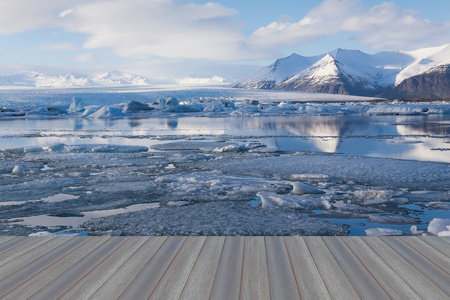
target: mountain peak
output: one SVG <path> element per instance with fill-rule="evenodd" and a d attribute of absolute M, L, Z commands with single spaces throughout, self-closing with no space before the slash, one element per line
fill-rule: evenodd
<path fill-rule="evenodd" d="M 348 93 L 357 95 L 374 96 L 394 87 L 406 79 L 428 71 L 432 73 L 441 72 L 450 64 L 450 43 L 442 46 L 422 49 L 414 51 L 385 51 L 373 54 L 368 54 L 358 50 L 351 50 L 339 48 L 319 56 L 305 57 L 294 53 L 287 57 L 278 59 L 270 66 L 263 68 L 234 85 L 234 87 L 249 88 L 282 89 L 316 92 L 337 93 Z"/>

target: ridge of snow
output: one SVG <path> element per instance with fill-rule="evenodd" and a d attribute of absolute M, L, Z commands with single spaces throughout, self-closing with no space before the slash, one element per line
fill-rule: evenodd
<path fill-rule="evenodd" d="M 368 54 L 358 50 L 350 50 L 338 48 L 327 53 L 317 56 L 306 57 L 295 54 L 289 56 L 281 59 L 277 59 L 274 63 L 261 69 L 245 78 L 236 84 L 236 86 L 248 88 L 259 88 L 261 83 L 270 82 L 277 84 L 293 82 L 303 76 L 314 77 L 317 82 L 327 81 L 331 78 L 336 78 L 340 72 L 349 79 L 355 81 L 359 84 L 363 83 L 368 88 L 387 87 L 397 85 L 405 79 L 425 72 L 437 66 L 450 64 L 450 43 L 442 46 L 421 49 L 413 51 L 384 51 L 373 54 Z M 337 63 L 335 68 L 331 66 L 331 56 Z"/>
<path fill-rule="evenodd" d="M 308 57 L 302 56 L 294 53 L 289 56 L 284 58 L 278 59 L 272 64 L 268 66 L 262 68 L 246 77 L 240 82 L 242 86 L 246 86 L 251 87 L 256 85 L 260 82 L 271 82 L 278 83 L 282 82 L 286 80 L 305 69 L 312 64 L 319 60 L 321 58 L 318 56 Z"/>
<path fill-rule="evenodd" d="M 413 51 L 405 52 L 404 53 L 414 58 L 414 62 L 409 65 L 402 70 L 396 77 L 395 85 L 399 84 L 404 80 L 413 76 L 418 75 L 438 66 L 450 64 L 450 44 L 448 44 L 438 47 L 426 48 Z"/>

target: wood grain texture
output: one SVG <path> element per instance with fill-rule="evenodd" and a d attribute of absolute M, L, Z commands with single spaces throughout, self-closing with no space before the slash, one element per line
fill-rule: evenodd
<path fill-rule="evenodd" d="M 142 237 L 128 237 L 119 247 L 104 259 L 87 274 L 77 282 L 72 284 L 72 286 L 58 299 L 79 299 L 77 300 L 87 299 L 99 288 L 103 285 L 106 280 L 126 261 L 132 256 L 135 252 L 147 239 Z"/>
<path fill-rule="evenodd" d="M 450 244 L 449 244 L 443 240 L 445 239 L 433 237 L 428 236 L 424 237 L 418 237 L 416 238 L 424 242 L 433 247 L 449 258 L 450 258 Z"/>
<path fill-rule="evenodd" d="M 360 237 L 342 237 L 341 239 L 348 247 L 365 267 L 372 275 L 378 283 L 392 299 L 421 299 L 382 259 L 365 243 L 364 243 Z"/>
<path fill-rule="evenodd" d="M 450 279 L 449 275 L 431 261 L 404 243 L 399 238 L 383 237 L 381 239 L 398 253 L 406 260 L 440 288 L 443 291 L 448 295 L 450 295 Z"/>
<path fill-rule="evenodd" d="M 412 289 L 423 299 L 446 299 L 447 295 L 423 274 L 393 249 L 377 237 L 362 237 L 360 238 L 402 279 Z"/>
<path fill-rule="evenodd" d="M 375 279 L 343 241 L 339 238 L 333 237 L 322 237 L 325 243 L 333 255 L 346 276 L 360 296 L 369 299 L 390 299 L 388 296 Z"/>
<path fill-rule="evenodd" d="M 274 299 L 299 299 L 300 296 L 288 252 L 283 237 L 265 237 L 266 250 L 267 254 L 269 279 L 271 298 Z"/>
<path fill-rule="evenodd" d="M 6 243 L 3 244 L 4 248 L 0 255 L 0 267 L 3 265 L 27 252 L 28 252 L 41 245 L 51 240 L 47 238 L 42 239 L 40 238 L 36 239 L 32 239 L 24 237 L 17 238 L 19 239 L 10 240 Z"/>
<path fill-rule="evenodd" d="M 162 299 L 173 300 L 178 299 L 196 260 L 205 240 L 205 237 L 191 237 L 185 241 L 185 242 L 172 261 L 170 265 L 148 299 Z"/>
<path fill-rule="evenodd" d="M 57 255 L 61 254 L 61 256 L 65 255 L 64 251 L 68 251 L 79 245 L 82 241 L 78 240 L 74 240 L 70 238 L 59 238 L 57 239 L 51 239 L 37 247 L 30 250 L 29 248 L 23 248 L 23 253 L 1 266 L 0 279 L 0 293 L 5 293 L 2 287 L 4 287 L 6 281 L 10 281 L 13 284 L 18 284 L 11 277 L 15 273 L 21 272 L 25 277 L 27 275 L 27 269 L 40 266 L 46 266 L 46 264 L 53 261 L 52 254 L 54 253 Z M 61 253 L 60 247 L 64 247 Z M 20 275 L 14 275 L 20 278 Z"/>
<path fill-rule="evenodd" d="M 135 251 L 124 263 L 124 264 L 111 275 L 94 293 L 91 298 L 94 299 L 118 299 L 119 297 L 147 264 L 153 256 L 160 248 L 163 243 L 167 240 L 167 237 L 152 237 L 150 238 L 146 237 L 146 242 Z"/>
<path fill-rule="evenodd" d="M 47 267 L 24 282 L 6 295 L 5 298 L 10 299 L 27 299 L 34 295 L 36 298 L 45 299 L 55 299 L 59 295 L 55 292 L 64 291 L 65 286 L 70 286 L 77 280 L 74 280 L 80 271 L 80 266 L 83 266 L 82 261 L 91 255 L 93 251 L 108 242 L 113 242 L 115 241 L 108 238 L 102 237 L 101 239 L 93 238 L 83 238 L 84 242 L 79 246 L 68 250 L 65 255 L 51 263 Z M 70 268 L 75 267 L 79 268 L 75 272 L 71 272 Z"/>
<path fill-rule="evenodd" d="M 168 238 L 129 285 L 120 296 L 119 299 L 148 299 L 156 286 L 165 273 L 174 258 L 185 241 L 187 237 L 168 237 Z"/>
<path fill-rule="evenodd" d="M 399 239 L 417 252 L 431 261 L 437 266 L 441 268 L 445 272 L 450 275 L 450 261 L 449 257 L 445 255 L 431 246 L 424 242 L 419 239 L 414 238 L 410 237 L 399 237 Z"/>
<path fill-rule="evenodd" d="M 220 260 L 213 285 L 211 295 L 211 299 L 223 300 L 230 299 L 238 299 L 240 294 L 243 252 L 244 246 L 244 239 L 240 237 L 226 237 Z"/>
<path fill-rule="evenodd" d="M 358 294 L 328 248 L 321 237 L 303 237 L 318 269 L 327 289 L 334 299 L 341 299 L 345 300 L 352 299 L 360 299 Z"/>
<path fill-rule="evenodd" d="M 248 300 L 252 299 L 269 300 L 270 298 L 269 279 L 268 274 L 267 257 L 265 249 L 265 244 L 264 237 L 245 237 L 244 243 L 243 262 L 241 284 L 240 299 Z"/>
<path fill-rule="evenodd" d="M 284 237 L 290 259 L 296 280 L 300 295 L 302 299 L 331 299 L 331 298 L 321 277 L 312 257 L 304 240 L 302 237 Z"/>
<path fill-rule="evenodd" d="M 180 299 L 197 299 L 201 300 L 205 299 L 209 299 L 212 289 L 216 273 L 222 253 L 225 237 L 207 237 L 201 250 L 186 282 L 181 295 L 180 294 Z"/>
<path fill-rule="evenodd" d="M 0 237 L 0 299 L 217 299 L 417 299 L 450 299 L 450 245 L 447 239 L 438 237 L 252 237 L 11 237 Z"/>

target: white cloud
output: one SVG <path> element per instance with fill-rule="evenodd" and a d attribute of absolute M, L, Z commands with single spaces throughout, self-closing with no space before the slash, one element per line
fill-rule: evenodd
<path fill-rule="evenodd" d="M 434 46 L 447 43 L 450 39 L 450 23 L 437 23 L 418 17 L 414 11 L 404 10 L 392 2 L 386 2 L 371 8 L 365 7 L 360 0 L 325 0 L 297 22 L 291 22 L 284 15 L 277 21 L 255 30 L 251 35 L 243 34 L 238 20 L 232 18 L 239 12 L 217 3 L 193 4 L 183 0 L 66 0 L 0 0 L 0 34 L 12 34 L 40 28 L 61 28 L 67 31 L 81 33 L 84 39 L 83 49 L 94 49 L 105 48 L 122 57 L 144 60 L 159 58 L 184 59 L 203 59 L 219 61 L 268 58 L 283 49 L 309 43 L 321 38 L 343 33 L 350 34 L 352 38 L 373 48 L 388 49 L 415 49 L 425 46 Z M 75 50 L 69 43 L 41 46 L 41 50 Z M 78 57 L 76 61 L 93 61 L 95 57 L 84 54 Z"/>
<path fill-rule="evenodd" d="M 68 0 L 41 0 L 37 1 L 27 0 L 16 0 L 12 1 L 8 0 L 0 0 L 0 34 L 10 34 L 19 33 L 27 30 L 31 30 L 41 28 L 47 28 L 58 27 L 62 25 L 58 16 L 59 12 L 63 11 L 72 5 L 74 1 Z M 89 0 L 76 0 L 82 3 Z"/>
<path fill-rule="evenodd" d="M 181 1 L 169 0 L 164 1 L 152 0 L 109 0 L 101 2 L 97 1 L 74 6 L 69 14 L 65 16 L 65 28 L 71 31 L 85 33 L 88 37 L 83 46 L 88 49 L 108 47 L 122 57 L 145 59 L 153 57 L 225 60 L 254 57 L 255 53 L 246 48 L 246 36 L 242 34 L 236 22 L 228 18 L 238 13 L 236 10 L 228 8 L 216 3 L 208 3 L 203 5 L 193 4 L 185 4 Z"/>
<path fill-rule="evenodd" d="M 68 43 L 62 43 L 60 44 L 43 45 L 38 48 L 41 50 L 47 50 L 60 51 L 64 51 L 75 50 L 79 48 L 75 45 Z"/>
<path fill-rule="evenodd" d="M 418 48 L 424 46 L 440 45 L 446 43 L 450 40 L 450 23 L 435 23 L 428 20 L 415 17 L 416 12 L 411 10 L 404 10 L 392 2 L 385 2 L 370 9 L 365 8 L 359 0 L 325 0 L 318 6 L 314 8 L 302 19 L 298 22 L 274 22 L 253 32 L 250 38 L 250 43 L 259 48 L 273 49 L 285 46 L 294 46 L 304 43 L 308 43 L 323 37 L 344 33 L 353 34 L 352 39 L 356 40 L 373 48 L 401 49 L 410 48 Z"/>
<path fill-rule="evenodd" d="M 93 62 L 101 60 L 93 55 L 94 54 L 87 53 L 86 54 L 82 54 L 75 57 L 74 60 L 76 62 Z"/>

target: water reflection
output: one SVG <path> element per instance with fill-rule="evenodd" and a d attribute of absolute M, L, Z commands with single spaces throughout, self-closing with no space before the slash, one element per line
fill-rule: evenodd
<path fill-rule="evenodd" d="M 156 142 L 150 139 L 159 136 L 187 136 L 191 135 L 226 136 L 231 139 L 258 139 L 271 148 L 282 151 L 315 151 L 377 157 L 383 157 L 450 162 L 450 116 L 442 115 L 416 116 L 362 116 L 352 115 L 330 116 L 296 116 L 251 117 L 247 118 L 225 117 L 221 118 L 195 117 L 183 117 L 132 119 L 126 118 L 104 119 L 73 118 L 0 120 L 0 149 L 41 145 L 52 143 L 81 144 L 86 143 L 119 144 L 148 146 Z M 135 139 L 140 137 L 148 139 Z"/>

